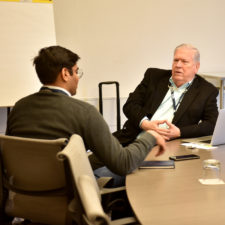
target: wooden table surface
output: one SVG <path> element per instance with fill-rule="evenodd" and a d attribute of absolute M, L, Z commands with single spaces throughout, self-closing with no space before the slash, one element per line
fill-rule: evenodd
<path fill-rule="evenodd" d="M 180 145 L 181 141 L 179 140 L 175 140 L 167 143 L 167 150 L 165 154 L 157 158 L 153 156 L 156 149 L 153 149 L 146 159 L 147 160 L 168 160 L 168 157 L 174 155 L 191 154 L 191 153 L 200 155 L 200 159 L 198 159 L 175 162 L 175 169 L 140 169 L 127 176 L 126 181 L 127 194 L 131 205 L 140 223 L 144 225 L 199 225 L 225 225 L 225 185 L 202 185 L 198 180 L 202 175 L 202 160 L 213 158 L 220 160 L 221 164 L 221 177 L 225 182 L 225 144 L 213 150 L 188 149 L 185 147 Z"/>

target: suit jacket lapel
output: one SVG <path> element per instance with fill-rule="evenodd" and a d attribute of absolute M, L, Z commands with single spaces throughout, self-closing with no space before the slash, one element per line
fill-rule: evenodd
<path fill-rule="evenodd" d="M 151 111 L 150 109 L 152 115 L 153 115 L 160 105 L 164 98 L 168 90 L 169 78 L 171 77 L 169 76 L 167 77 L 166 77 L 160 80 L 157 86 L 157 89 L 155 95 L 154 95 L 156 99 L 153 103 L 151 107 Z"/>
<path fill-rule="evenodd" d="M 174 118 L 173 119 L 172 123 L 175 124 L 182 118 L 182 116 L 186 111 L 186 110 L 189 106 L 195 99 L 195 98 L 199 92 L 198 83 L 198 81 L 197 76 L 196 78 L 193 82 L 193 83 L 185 95 L 182 101 L 181 102 L 179 107 L 175 114 Z"/>

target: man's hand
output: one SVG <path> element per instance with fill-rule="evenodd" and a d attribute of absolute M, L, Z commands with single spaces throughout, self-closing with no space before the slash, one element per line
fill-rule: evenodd
<path fill-rule="evenodd" d="M 165 141 L 163 137 L 161 135 L 154 131 L 150 130 L 146 131 L 148 132 L 155 137 L 157 145 L 159 146 L 158 151 L 155 156 L 159 156 L 163 154 L 165 151 Z"/>
<path fill-rule="evenodd" d="M 155 120 L 151 121 L 147 120 L 145 120 L 141 123 L 141 127 L 142 129 L 147 131 L 150 130 L 154 131 L 161 135 L 165 140 L 171 140 L 180 137 L 180 129 L 170 122 L 166 120 Z M 167 126 L 167 128 L 160 128 L 160 124 L 161 126 L 162 124 L 166 124 Z"/>
<path fill-rule="evenodd" d="M 159 125 L 166 123 L 166 125 L 168 121 L 166 120 L 155 120 L 151 121 L 147 120 L 144 120 L 141 124 L 141 128 L 146 131 L 151 130 L 156 132 L 161 135 L 162 135 L 165 140 L 169 140 L 168 138 L 169 130 L 166 128 L 160 128 Z"/>
<path fill-rule="evenodd" d="M 166 124 L 167 122 L 169 132 L 166 134 L 167 140 L 170 140 L 180 137 L 181 133 L 180 134 L 180 129 L 173 124 L 167 121 Z"/>

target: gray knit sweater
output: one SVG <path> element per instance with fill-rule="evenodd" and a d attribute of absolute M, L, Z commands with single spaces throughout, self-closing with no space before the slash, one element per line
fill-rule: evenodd
<path fill-rule="evenodd" d="M 123 148 L 117 140 L 111 133 L 101 114 L 96 109 L 94 106 L 61 93 L 52 92 L 51 90 L 42 90 L 18 101 L 13 108 L 8 118 L 6 134 L 14 136 L 48 139 L 55 139 L 64 137 L 69 139 L 72 134 L 78 134 L 83 138 L 86 148 L 91 150 L 94 154 L 90 159 L 93 169 L 95 169 L 102 164 L 96 164 L 99 161 L 113 172 L 120 175 L 125 175 L 137 168 L 147 155 L 156 142 L 153 136 L 146 132 L 142 134 L 142 136 L 127 147 Z"/>

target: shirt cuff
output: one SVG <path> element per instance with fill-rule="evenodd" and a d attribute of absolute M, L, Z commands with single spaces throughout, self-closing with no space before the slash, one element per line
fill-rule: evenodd
<path fill-rule="evenodd" d="M 144 120 L 148 120 L 149 122 L 149 118 L 146 116 L 140 121 L 139 126 L 141 129 L 141 125 Z"/>

